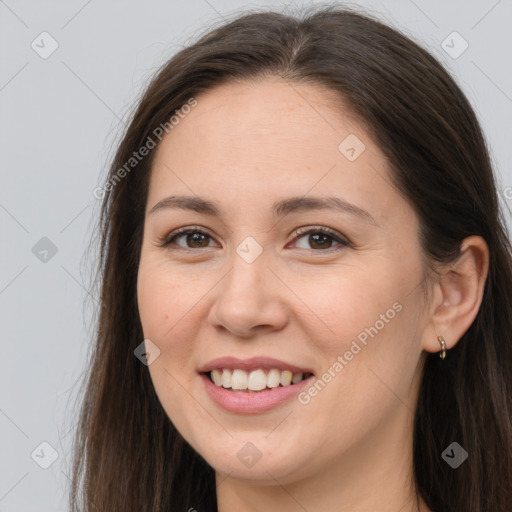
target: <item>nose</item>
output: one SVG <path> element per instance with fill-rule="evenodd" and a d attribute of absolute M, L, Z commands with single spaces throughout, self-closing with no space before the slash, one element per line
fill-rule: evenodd
<path fill-rule="evenodd" d="M 231 269 L 215 288 L 217 294 L 209 313 L 209 323 L 217 328 L 224 329 L 241 338 L 250 338 L 256 335 L 282 329 L 288 321 L 288 310 L 285 305 L 284 298 L 285 288 L 282 283 L 268 267 L 273 267 L 263 254 L 251 263 L 247 262 L 236 253 L 234 255 Z"/>

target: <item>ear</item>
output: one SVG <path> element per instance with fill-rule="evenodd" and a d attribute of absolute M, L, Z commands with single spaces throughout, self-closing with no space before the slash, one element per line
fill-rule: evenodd
<path fill-rule="evenodd" d="M 438 269 L 438 278 L 435 284 L 432 302 L 431 327 L 426 329 L 423 344 L 423 349 L 429 352 L 437 352 L 442 349 L 436 336 L 442 336 L 445 340 L 447 349 L 452 348 L 469 328 L 473 322 L 481 305 L 489 264 L 489 250 L 487 244 L 481 236 L 470 236 L 463 240 L 458 258 L 454 261 Z"/>

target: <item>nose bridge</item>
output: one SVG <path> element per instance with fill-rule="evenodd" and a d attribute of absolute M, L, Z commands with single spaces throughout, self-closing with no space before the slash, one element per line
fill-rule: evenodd
<path fill-rule="evenodd" d="M 286 320 L 286 312 L 275 285 L 269 282 L 275 278 L 266 266 L 270 265 L 268 255 L 260 244 L 249 236 L 236 247 L 230 260 L 230 269 L 220 284 L 216 298 L 210 314 L 210 318 L 214 324 L 223 326 L 227 329 L 240 335 L 246 336 L 253 327 L 265 325 L 280 329 Z"/>
<path fill-rule="evenodd" d="M 265 286 L 269 273 L 266 267 L 269 264 L 267 255 L 260 244 L 253 237 L 248 237 L 236 247 L 231 259 L 231 269 L 226 278 L 223 289 L 223 294 L 231 296 L 233 299 L 246 301 L 257 302 L 264 300 L 263 295 L 270 290 Z"/>

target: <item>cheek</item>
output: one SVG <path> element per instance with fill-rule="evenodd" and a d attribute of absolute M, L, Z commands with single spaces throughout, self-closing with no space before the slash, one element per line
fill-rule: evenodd
<path fill-rule="evenodd" d="M 173 338 L 192 309 L 198 298 L 194 292 L 196 288 L 193 284 L 182 283 L 183 277 L 178 276 L 175 269 L 169 268 L 168 264 L 150 256 L 143 257 L 139 268 L 137 286 L 137 296 L 139 312 L 145 336 L 158 343 L 164 344 L 168 343 L 169 338 Z"/>
<path fill-rule="evenodd" d="M 321 354 L 322 372 L 317 389 L 308 390 L 304 397 L 304 402 L 315 401 L 317 405 L 331 403 L 343 404 L 342 411 L 354 416 L 369 415 L 366 420 L 383 407 L 396 392 L 405 401 L 421 350 L 417 324 L 421 294 L 419 287 L 411 294 L 411 275 L 420 275 L 418 270 L 408 274 L 402 273 L 398 265 L 384 265 L 363 268 L 354 268 L 333 274 L 341 277 L 315 280 L 315 286 L 305 278 L 297 289 L 301 297 L 307 297 L 307 303 L 311 311 L 300 320 L 302 329 L 308 333 L 317 353 Z"/>
<path fill-rule="evenodd" d="M 376 307 L 369 301 L 367 308 L 362 307 L 357 317 L 345 316 L 341 312 L 337 327 L 338 340 L 335 344 L 331 339 L 317 338 L 317 346 L 322 351 L 324 363 L 321 374 L 317 376 L 317 381 L 299 396 L 300 408 L 295 416 L 295 422 L 307 424 L 309 432 L 317 436 L 304 437 L 304 447 L 315 451 L 318 437 L 335 452 L 341 453 L 362 438 L 377 436 L 388 419 L 396 414 L 407 417 L 413 406 L 410 401 L 411 389 L 419 351 L 411 326 L 411 313 L 414 317 L 413 305 L 408 301 L 389 304 L 384 300 L 385 308 Z M 320 466 L 330 454 L 322 451 L 317 461 Z M 385 320 L 378 318 L 382 311 Z"/>
<path fill-rule="evenodd" d="M 155 391 L 161 404 L 167 415 L 179 431 L 187 433 L 193 431 L 193 423 L 191 419 L 201 413 L 188 393 L 195 376 L 195 369 L 193 365 L 194 346 L 191 342 L 190 323 L 194 313 L 193 304 L 198 301 L 188 286 L 177 286 L 178 277 L 160 262 L 153 262 L 143 258 L 140 265 L 137 286 L 137 297 L 140 317 L 145 338 L 148 338 L 158 346 L 160 354 L 148 368 Z"/>
<path fill-rule="evenodd" d="M 311 332 L 311 339 L 323 353 L 334 357 L 350 349 L 352 341 L 357 339 L 362 345 L 375 334 L 390 331 L 389 324 L 394 322 L 400 308 L 400 300 L 403 296 L 401 278 L 395 275 L 392 269 L 383 267 L 377 268 L 372 269 L 357 267 L 347 267 L 339 269 L 333 269 L 329 272 L 315 274 L 314 279 L 307 276 L 299 278 L 294 277 L 294 291 L 304 304 L 304 314 L 296 315 L 304 329 Z"/>
<path fill-rule="evenodd" d="M 168 415 L 174 417 L 176 410 L 183 399 L 183 388 L 188 389 L 192 380 L 195 376 L 194 359 L 194 345 L 193 340 L 197 338 L 196 333 L 200 323 L 196 318 L 198 308 L 193 306 L 197 303 L 197 289 L 193 286 L 183 286 L 179 284 L 179 278 L 159 263 L 141 261 L 138 278 L 138 305 L 144 336 L 156 344 L 160 351 L 159 356 L 149 368 L 155 389 Z"/>

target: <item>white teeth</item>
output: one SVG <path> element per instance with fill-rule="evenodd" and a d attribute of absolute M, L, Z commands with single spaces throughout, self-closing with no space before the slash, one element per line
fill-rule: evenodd
<path fill-rule="evenodd" d="M 289 370 L 270 369 L 267 374 L 264 369 L 257 369 L 248 373 L 244 370 L 238 369 L 223 369 L 215 369 L 211 371 L 211 379 L 216 386 L 239 391 L 247 390 L 250 391 L 260 391 L 266 388 L 275 388 L 279 386 L 288 386 L 292 384 L 296 384 L 303 380 L 305 375 L 301 373 L 292 374 Z"/>
<path fill-rule="evenodd" d="M 223 369 L 222 374 L 222 387 L 227 388 L 231 388 L 231 378 L 232 374 L 231 370 L 227 369 Z"/>
<path fill-rule="evenodd" d="M 267 378 L 264 371 L 260 369 L 250 372 L 247 387 L 250 390 L 255 391 L 259 391 L 267 387 Z"/>
<path fill-rule="evenodd" d="M 247 380 L 248 382 L 247 374 L 245 371 L 237 369 L 236 368 L 233 372 L 231 379 L 231 388 L 233 389 L 240 390 L 247 389 Z"/>
<path fill-rule="evenodd" d="M 278 387 L 280 383 L 280 379 L 281 373 L 279 370 L 275 369 L 271 369 L 268 374 L 267 377 L 267 387 L 272 388 Z"/>
<path fill-rule="evenodd" d="M 218 386 L 222 386 L 222 381 L 223 383 L 222 376 L 223 371 L 222 373 L 219 369 L 215 369 L 211 372 L 211 376 L 214 383 Z"/>
<path fill-rule="evenodd" d="M 286 386 L 291 384 L 292 380 L 292 372 L 290 371 L 282 371 L 280 377 L 280 382 L 282 386 Z"/>

